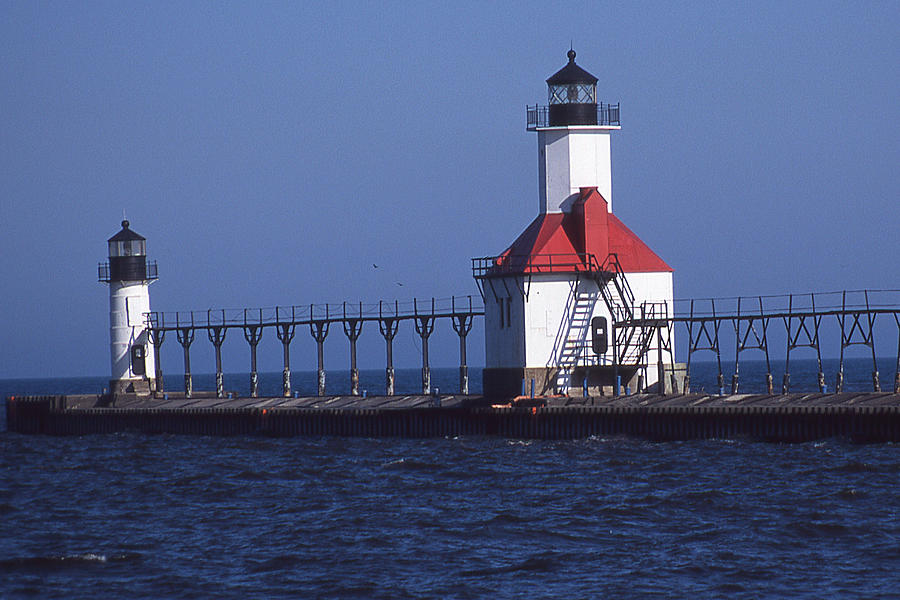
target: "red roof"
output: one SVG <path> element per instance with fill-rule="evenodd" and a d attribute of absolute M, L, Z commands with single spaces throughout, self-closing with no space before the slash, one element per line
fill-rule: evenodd
<path fill-rule="evenodd" d="M 655 253 L 634 233 L 614 215 L 610 214 L 610 233 L 609 252 L 616 254 L 624 272 L 672 272 L 675 270 L 665 262 Z"/>
<path fill-rule="evenodd" d="M 528 272 L 571 272 L 584 270 L 590 267 L 586 262 L 592 254 L 601 265 L 611 253 L 616 254 L 623 271 L 627 273 L 642 272 L 673 272 L 672 268 L 667 264 L 616 217 L 608 212 L 608 204 L 595 187 L 581 188 L 581 193 L 569 213 L 547 213 L 539 215 L 498 259 L 497 264 L 503 264 L 506 269 Z"/>

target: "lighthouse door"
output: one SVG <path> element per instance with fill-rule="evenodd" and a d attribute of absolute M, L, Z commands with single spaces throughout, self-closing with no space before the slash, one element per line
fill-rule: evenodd
<path fill-rule="evenodd" d="M 142 376 L 146 374 L 145 359 L 145 354 L 146 354 L 144 345 L 136 345 L 132 347 L 131 352 L 132 371 L 134 375 Z"/>
<path fill-rule="evenodd" d="M 600 316 L 592 318 L 591 322 L 592 342 L 592 350 L 597 355 L 605 354 L 608 349 L 608 333 L 607 318 Z"/>

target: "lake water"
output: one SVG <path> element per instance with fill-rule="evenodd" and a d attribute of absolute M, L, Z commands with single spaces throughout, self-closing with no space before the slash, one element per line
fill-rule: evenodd
<path fill-rule="evenodd" d="M 61 438 L 12 434 L 2 429 L 0 445 L 0 598 L 593 598 L 598 597 L 723 598 L 880 598 L 900 596 L 899 448 L 893 444 L 855 445 L 837 439 L 794 445 L 725 440 L 656 443 L 617 437 L 558 442 L 495 438 L 407 439 L 210 437 L 122 434 Z M 104 378 L 0 382 L 1 394 L 98 392 Z M 454 392 L 457 369 L 435 369 L 433 384 Z M 847 385 L 869 389 L 871 367 L 861 362 L 858 377 L 847 370 Z M 816 367 L 798 365 L 792 381 L 814 388 Z M 705 374 L 692 373 L 695 385 L 715 386 L 715 365 L 707 365 Z M 262 377 L 263 391 L 280 389 L 280 373 Z M 363 373 L 363 387 L 382 385 L 382 372 Z M 308 385 L 315 391 L 315 374 L 295 375 L 295 386 Z M 401 389 L 413 393 L 419 384 L 418 370 L 402 375 L 412 385 Z M 341 391 L 339 374 L 328 373 L 335 391 Z M 750 386 L 752 369 L 741 367 Z"/>

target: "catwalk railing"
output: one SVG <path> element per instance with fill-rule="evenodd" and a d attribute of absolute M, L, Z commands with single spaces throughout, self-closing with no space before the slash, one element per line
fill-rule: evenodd
<path fill-rule="evenodd" d="M 686 391 L 690 389 L 690 366 L 694 355 L 700 352 L 711 352 L 716 356 L 718 388 L 724 390 L 723 354 L 731 350 L 734 367 L 731 384 L 731 393 L 738 393 L 741 357 L 744 352 L 755 350 L 763 354 L 766 365 L 765 385 L 768 393 L 773 393 L 772 350 L 781 350 L 785 359 L 781 390 L 783 394 L 790 391 L 790 363 L 792 356 L 798 349 L 807 348 L 815 353 L 818 366 L 817 383 L 820 393 L 828 390 L 823 369 L 823 340 L 827 348 L 834 348 L 837 341 L 838 366 L 833 390 L 837 393 L 843 392 L 845 358 L 849 349 L 855 346 L 867 347 L 872 361 L 872 390 L 881 392 L 875 337 L 877 323 L 897 332 L 891 344 L 896 343 L 896 367 L 894 375 L 894 392 L 900 392 L 900 290 L 854 290 L 817 293 L 681 300 L 675 301 L 673 322 L 681 325 L 688 334 Z M 782 348 L 770 344 L 774 331 L 780 335 Z"/>
<path fill-rule="evenodd" d="M 594 356 L 587 341 L 578 354 L 578 365 L 638 365 L 663 371 L 666 362 L 674 375 L 676 345 L 687 367 L 683 383 L 672 382 L 671 389 L 683 394 L 691 390 L 691 367 L 697 357 L 712 354 L 717 366 L 717 385 L 720 392 L 726 392 L 723 366 L 733 365 L 730 392 L 739 392 L 741 362 L 751 350 L 765 358 L 765 386 L 767 393 L 774 393 L 773 362 L 784 359 L 781 393 L 791 392 L 791 362 L 800 351 L 813 352 L 818 364 L 817 387 L 822 393 L 828 390 L 823 365 L 823 350 L 839 359 L 832 391 L 843 392 L 845 358 L 852 347 L 863 347 L 872 361 L 872 391 L 882 391 L 877 364 L 876 334 L 887 337 L 892 353 L 897 349 L 893 391 L 900 392 L 900 290 L 859 290 L 803 294 L 675 300 L 671 305 L 665 302 L 636 304 L 627 311 L 617 311 L 610 328 L 611 355 Z M 356 362 L 356 345 L 366 322 L 376 322 L 386 348 L 385 392 L 394 394 L 393 342 L 402 321 L 411 321 L 421 341 L 423 393 L 431 393 L 428 343 L 437 321 L 448 321 L 459 338 L 460 393 L 469 393 L 466 339 L 476 318 L 485 316 L 481 298 L 468 296 L 423 301 L 325 304 L 266 308 L 180 312 L 155 312 L 147 314 L 149 335 L 156 350 L 156 392 L 164 391 L 160 357 L 165 336 L 172 331 L 183 349 L 185 394 L 192 394 L 190 350 L 197 331 L 205 332 L 215 351 L 217 396 L 225 395 L 221 348 L 229 331 L 240 330 L 251 351 L 251 396 L 259 395 L 256 350 L 265 330 L 273 330 L 283 349 L 283 395 L 291 396 L 290 347 L 298 327 L 307 328 L 317 347 L 318 393 L 325 396 L 324 344 L 332 326 L 339 323 L 350 345 L 350 394 L 359 394 L 359 374 Z"/>
<path fill-rule="evenodd" d="M 324 344 L 332 325 L 339 323 L 350 344 L 350 379 L 352 395 L 359 395 L 359 371 L 357 365 L 357 343 L 365 323 L 376 322 L 386 345 L 386 394 L 394 395 L 393 341 L 402 321 L 411 321 L 421 341 L 422 363 L 422 393 L 431 394 L 431 382 L 428 343 L 437 321 L 448 321 L 459 338 L 459 384 L 461 393 L 469 394 L 466 339 L 475 317 L 484 315 L 483 305 L 471 296 L 437 299 L 368 303 L 314 304 L 298 306 L 233 309 L 210 309 L 206 311 L 174 312 L 151 312 L 146 315 L 150 339 L 156 350 L 155 380 L 157 393 L 164 390 L 160 356 L 162 345 L 168 332 L 174 332 L 183 349 L 184 365 L 184 392 L 189 396 L 194 392 L 191 372 L 190 349 L 197 331 L 205 331 L 215 350 L 216 378 L 216 393 L 219 398 L 225 396 L 222 360 L 222 346 L 230 330 L 240 330 L 251 349 L 250 396 L 258 397 L 257 348 L 266 329 L 272 329 L 283 346 L 283 396 L 291 396 L 290 346 L 298 327 L 307 327 L 317 346 L 318 395 L 326 395 Z"/>

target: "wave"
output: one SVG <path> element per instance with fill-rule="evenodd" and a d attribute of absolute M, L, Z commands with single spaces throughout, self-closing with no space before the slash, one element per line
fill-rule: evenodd
<path fill-rule="evenodd" d="M 514 524 L 529 523 L 533 519 L 509 512 L 505 511 L 494 515 L 482 523 L 481 526 L 485 526 L 503 524 Z"/>
<path fill-rule="evenodd" d="M 446 466 L 441 464 L 410 458 L 403 457 L 386 462 L 382 465 L 384 469 L 407 471 L 423 471 L 430 472 L 444 469 Z"/>
<path fill-rule="evenodd" d="M 17 557 L 0 560 L 0 570 L 11 569 L 58 569 L 110 563 L 117 563 L 138 562 L 142 559 L 141 555 L 134 553 L 128 553 L 107 555 L 102 553 L 88 552 L 84 553 L 48 555 L 44 556 L 35 556 Z"/>
<path fill-rule="evenodd" d="M 554 555 L 533 555 L 520 562 L 511 563 L 506 565 L 502 565 L 477 569 L 465 570 L 460 573 L 464 576 L 480 576 L 493 575 L 518 572 L 551 572 L 556 570 L 560 562 Z"/>
<path fill-rule="evenodd" d="M 290 572 L 303 562 L 297 555 L 289 554 L 291 555 L 280 555 L 267 559 L 252 563 L 250 566 L 250 570 L 255 573 L 280 572 Z"/>

